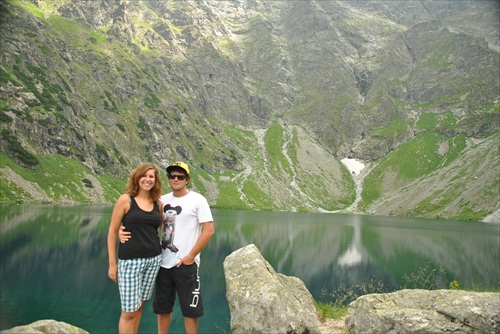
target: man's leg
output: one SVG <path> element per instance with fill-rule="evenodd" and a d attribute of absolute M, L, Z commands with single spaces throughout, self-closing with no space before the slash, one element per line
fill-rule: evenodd
<path fill-rule="evenodd" d="M 197 334 L 198 332 L 198 330 L 199 318 L 192 318 L 184 317 L 184 323 L 186 331 L 186 334 Z"/>
<path fill-rule="evenodd" d="M 175 286 L 172 281 L 172 273 L 174 269 L 166 269 L 161 267 L 157 276 L 155 287 L 153 305 L 153 310 L 158 316 L 158 334 L 167 334 L 172 319 L 172 315 L 175 298 Z"/>
<path fill-rule="evenodd" d="M 172 318 L 172 313 L 167 313 L 169 314 L 158 314 L 158 334 L 167 334 Z"/>
<path fill-rule="evenodd" d="M 182 313 L 184 317 L 184 321 L 185 329 L 187 334 L 198 334 L 199 317 L 203 316 L 204 312 L 201 296 L 201 288 L 198 267 L 196 263 L 188 266 L 184 265 L 178 268 L 177 274 L 180 274 L 176 277 L 177 289 Z"/>

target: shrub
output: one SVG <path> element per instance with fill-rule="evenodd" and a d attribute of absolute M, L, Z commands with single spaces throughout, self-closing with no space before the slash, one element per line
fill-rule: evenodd
<path fill-rule="evenodd" d="M 85 187 L 89 188 L 93 188 L 93 185 L 91 181 L 86 178 L 85 178 L 83 179 L 82 180 L 82 181 Z"/>
<path fill-rule="evenodd" d="M 6 141 L 8 146 L 8 150 L 11 154 L 11 156 L 21 164 L 27 167 L 35 168 L 39 165 L 39 161 L 37 157 L 32 154 L 24 148 L 22 146 L 14 135 L 11 131 L 7 129 L 2 129 L 2 138 Z"/>
<path fill-rule="evenodd" d="M 0 121 L 5 123 L 9 123 L 13 121 L 12 117 L 11 117 L 3 112 L 4 111 L 0 111 Z"/>

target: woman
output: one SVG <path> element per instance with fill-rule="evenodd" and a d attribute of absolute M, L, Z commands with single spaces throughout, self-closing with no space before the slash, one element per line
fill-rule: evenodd
<path fill-rule="evenodd" d="M 150 163 L 143 163 L 132 172 L 128 181 L 126 192 L 119 197 L 113 209 L 107 238 L 109 262 L 108 277 L 118 283 L 122 310 L 118 327 L 119 333 L 138 333 L 144 302 L 151 298 L 156 277 L 158 273 L 161 261 L 161 246 L 158 233 L 162 218 L 161 209 L 163 205 L 159 199 L 161 194 L 161 182 L 158 168 Z M 131 231 L 133 236 L 127 243 L 119 245 L 117 261 L 117 235 L 122 223 L 125 231 Z"/>

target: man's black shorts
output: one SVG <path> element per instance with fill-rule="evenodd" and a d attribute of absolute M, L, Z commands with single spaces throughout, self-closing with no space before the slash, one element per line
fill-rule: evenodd
<path fill-rule="evenodd" d="M 191 265 L 183 265 L 179 267 L 175 267 L 168 269 L 161 267 L 156 280 L 153 308 L 154 313 L 159 314 L 167 314 L 172 313 L 175 299 L 176 292 L 178 295 L 182 313 L 184 317 L 195 318 L 201 317 L 204 313 L 201 295 L 201 289 L 198 266 L 195 262 Z"/>

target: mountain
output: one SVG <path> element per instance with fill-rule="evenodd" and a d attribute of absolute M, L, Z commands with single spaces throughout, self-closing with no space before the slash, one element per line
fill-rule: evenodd
<path fill-rule="evenodd" d="M 253 0 L 229 1 L 72 1 L 10 0 L 0 3 L 2 61 L 0 67 L 1 172 L 0 201 L 27 203 L 83 203 L 112 204 L 124 189 L 124 183 L 131 170 L 142 161 L 151 161 L 163 167 L 176 160 L 188 161 L 194 174 L 194 188 L 206 196 L 213 207 L 243 209 L 341 212 L 490 221 L 499 221 L 499 94 L 500 6 L 498 1 L 275 1 Z M 354 174 L 340 160 L 355 159 L 366 167 L 359 174 Z"/>

